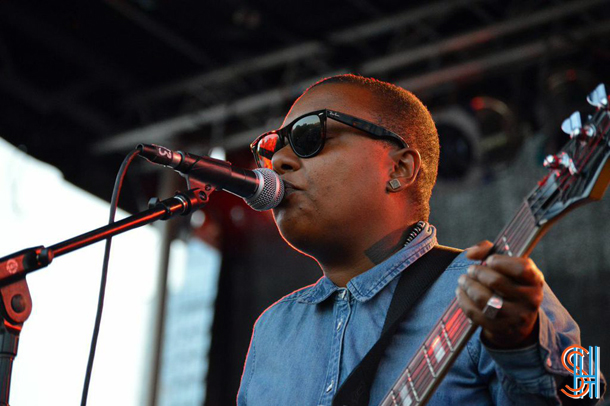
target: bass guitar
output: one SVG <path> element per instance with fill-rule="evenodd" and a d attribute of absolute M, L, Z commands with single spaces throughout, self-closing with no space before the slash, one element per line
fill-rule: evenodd
<path fill-rule="evenodd" d="M 562 130 L 570 135 L 570 140 L 558 154 L 548 156 L 543 163 L 550 171 L 524 200 L 516 214 L 496 239 L 490 254 L 496 253 L 519 257 L 528 257 L 536 244 L 556 221 L 573 209 L 583 204 L 601 199 L 610 182 L 610 113 L 608 96 L 604 85 L 600 84 L 586 99 L 596 109 L 583 126 L 580 113 L 576 112 L 563 122 Z M 381 402 L 380 406 L 420 406 L 426 404 L 469 339 L 478 328 L 462 311 L 454 298 L 393 386 Z"/>

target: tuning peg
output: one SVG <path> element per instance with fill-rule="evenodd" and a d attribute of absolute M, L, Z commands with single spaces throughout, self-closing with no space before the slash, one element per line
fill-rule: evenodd
<path fill-rule="evenodd" d="M 560 153 L 562 154 L 556 155 L 548 155 L 545 159 L 543 163 L 544 167 L 553 170 L 566 168 L 573 175 L 578 172 L 572 160 L 568 154 L 564 152 Z"/>
<path fill-rule="evenodd" d="M 563 131 L 572 137 L 581 133 L 582 123 L 580 113 L 576 110 L 570 117 L 563 121 L 561 128 Z"/>
<path fill-rule="evenodd" d="M 602 108 L 603 107 L 608 108 L 608 99 L 604 83 L 600 83 L 587 97 L 588 103 L 596 107 Z"/>

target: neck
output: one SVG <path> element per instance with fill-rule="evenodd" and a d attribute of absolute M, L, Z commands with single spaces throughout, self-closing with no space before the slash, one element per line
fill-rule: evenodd
<path fill-rule="evenodd" d="M 411 223 L 375 239 L 376 238 L 370 238 L 363 242 L 363 244 L 357 245 L 352 242 L 341 249 L 337 249 L 329 250 L 333 253 L 326 258 L 316 258 L 322 269 L 326 277 L 330 279 L 334 284 L 344 288 L 351 279 L 365 272 L 384 261 L 402 248 L 406 243 L 414 238 L 413 233 L 417 230 L 416 223 Z"/>

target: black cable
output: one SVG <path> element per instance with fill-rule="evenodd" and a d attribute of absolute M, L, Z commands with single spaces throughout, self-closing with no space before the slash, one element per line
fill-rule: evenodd
<path fill-rule="evenodd" d="M 102 316 L 105 293 L 108 271 L 109 260 L 112 236 L 105 240 L 106 241 L 100 285 L 96 318 L 91 341 L 86 373 L 81 399 L 81 406 L 86 406 L 93 365 Z M 113 223 L 118 205 L 119 196 L 127 169 L 133 160 L 141 151 L 136 148 L 126 156 L 122 163 L 116 178 L 113 191 L 110 205 L 109 224 Z"/>

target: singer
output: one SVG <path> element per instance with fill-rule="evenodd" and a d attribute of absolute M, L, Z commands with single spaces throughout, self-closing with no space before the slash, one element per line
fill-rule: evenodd
<path fill-rule="evenodd" d="M 291 247 L 317 260 L 324 276 L 315 284 L 288 295 L 267 309 L 255 324 L 236 403 L 241 406 L 294 405 L 331 405 L 337 391 L 381 336 L 388 310 L 400 280 L 437 244 L 435 227 L 428 223 L 430 198 L 437 174 L 439 143 L 435 125 L 425 106 L 412 93 L 388 83 L 350 74 L 323 79 L 306 90 L 294 103 L 280 129 L 261 135 L 251 144 L 258 166 L 274 169 L 285 183 L 285 199 L 272 211 L 280 233 Z M 432 405 L 537 405 L 560 404 L 559 390 L 572 375 L 562 366 L 561 355 L 566 346 L 580 344 L 579 327 L 544 282 L 544 278 L 532 260 L 493 254 L 481 265 L 492 244 L 485 241 L 458 254 L 416 302 L 398 326 L 382 356 L 370 387 L 370 397 L 361 404 L 380 404 L 454 298 L 465 315 L 483 328 L 472 336 L 428 403 Z M 409 371 L 408 384 L 392 395 L 396 400 L 391 404 L 417 405 L 422 379 L 439 379 L 433 371 L 453 349 L 441 329 L 437 340 L 426 346 L 423 367 Z M 585 398 L 578 401 L 584 405 L 597 400 Z"/>

